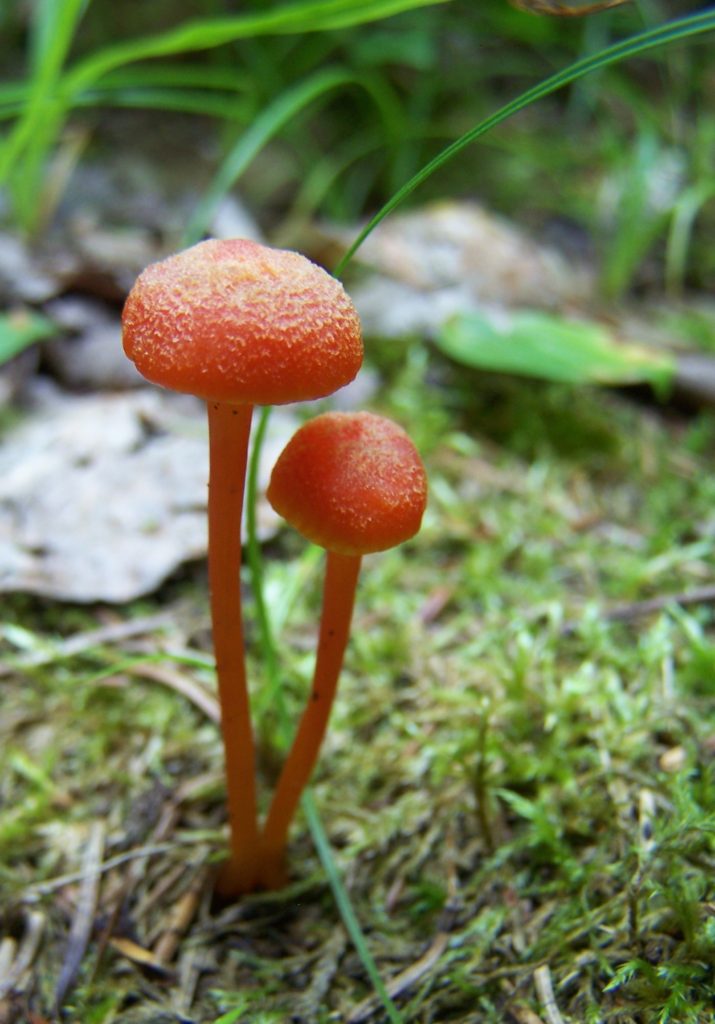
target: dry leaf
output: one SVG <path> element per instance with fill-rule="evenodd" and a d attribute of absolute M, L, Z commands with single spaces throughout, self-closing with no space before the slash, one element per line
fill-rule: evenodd
<path fill-rule="evenodd" d="M 125 602 L 153 590 L 182 563 L 206 555 L 206 509 L 208 457 L 204 410 L 200 401 L 147 388 L 128 393 L 70 397 L 38 382 L 33 392 L 31 408 L 21 423 L 7 433 L 0 444 L 0 592 L 24 591 L 65 600 Z M 296 426 L 296 416 L 285 410 L 275 411 L 260 473 L 264 483 L 280 448 Z M 259 505 L 259 528 L 264 536 L 276 528 L 277 519 L 266 504 Z"/>
<path fill-rule="evenodd" d="M 369 236 L 355 258 L 375 272 L 350 290 L 368 335 L 389 336 L 412 333 L 433 334 L 451 314 L 492 306 L 523 306 L 560 309 L 565 306 L 589 304 L 595 294 L 595 274 L 591 268 L 573 261 L 553 247 L 540 244 L 505 219 L 488 212 L 475 203 L 446 201 L 431 204 L 420 210 L 390 217 Z M 345 244 L 353 239 L 343 231 L 332 233 Z"/>

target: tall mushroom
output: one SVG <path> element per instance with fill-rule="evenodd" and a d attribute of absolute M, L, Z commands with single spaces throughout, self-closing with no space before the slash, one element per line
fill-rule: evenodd
<path fill-rule="evenodd" d="M 278 404 L 324 397 L 353 380 L 362 362 L 362 340 L 357 312 L 340 284 L 322 269 L 295 252 L 274 249 L 246 240 L 208 240 L 148 267 L 137 280 L 126 301 L 122 318 L 124 351 L 145 378 L 167 388 L 196 395 L 207 401 L 210 454 L 208 513 L 208 549 L 213 637 L 222 719 L 231 842 L 230 857 L 219 879 L 219 888 L 227 897 L 252 888 L 257 874 L 258 836 L 255 784 L 255 756 L 246 679 L 241 612 L 240 577 L 241 553 L 240 528 L 251 416 L 253 404 Z"/>
<path fill-rule="evenodd" d="M 289 829 L 302 793 L 314 768 L 333 702 L 350 629 L 357 580 L 363 555 L 392 547 L 415 535 L 420 526 L 427 495 L 426 475 L 419 454 L 403 429 L 388 419 L 371 413 L 326 413 L 304 424 L 293 436 L 275 463 L 267 494 L 272 507 L 307 538 L 327 549 L 322 611 L 315 668 L 310 696 L 281 774 L 263 830 L 260 881 L 268 888 L 278 888 L 285 880 L 285 853 Z"/>

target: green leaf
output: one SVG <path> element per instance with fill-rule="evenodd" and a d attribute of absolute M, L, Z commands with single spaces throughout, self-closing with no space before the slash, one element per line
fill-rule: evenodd
<path fill-rule="evenodd" d="M 57 332 L 57 327 L 52 321 L 38 314 L 23 310 L 0 315 L 0 365 L 5 363 L 38 340 L 49 337 Z"/>
<path fill-rule="evenodd" d="M 439 349 L 457 361 L 471 367 L 575 384 L 593 383 L 614 385 L 647 382 L 664 387 L 672 378 L 675 361 L 669 356 L 616 340 L 606 327 L 598 323 L 563 319 L 557 315 L 534 311 L 503 314 L 503 323 L 496 317 L 480 313 L 468 313 L 455 316 L 444 325 L 437 339 Z"/>
<path fill-rule="evenodd" d="M 244 1007 L 240 1006 L 224 1014 L 215 1020 L 214 1024 L 236 1024 L 236 1023 L 244 1013 Z"/>

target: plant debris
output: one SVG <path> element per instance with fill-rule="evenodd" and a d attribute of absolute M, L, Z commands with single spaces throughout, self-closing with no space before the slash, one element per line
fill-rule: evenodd
<path fill-rule="evenodd" d="M 0 440 L 0 592 L 25 592 L 76 602 L 125 602 L 155 590 L 181 563 L 203 557 L 206 551 L 206 487 L 208 464 L 203 410 L 200 403 L 148 389 L 125 393 L 65 394 L 39 382 L 30 390 L 23 418 Z M 296 423 L 291 413 L 282 411 L 273 418 L 271 439 L 266 447 L 262 478 L 265 484 L 273 459 Z M 260 535 L 265 538 L 276 528 L 277 519 L 266 505 L 260 509 Z"/>

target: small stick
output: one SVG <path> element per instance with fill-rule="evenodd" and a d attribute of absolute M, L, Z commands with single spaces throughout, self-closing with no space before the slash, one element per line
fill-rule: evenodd
<path fill-rule="evenodd" d="M 13 992 L 22 991 L 25 976 L 30 969 L 38 952 L 46 919 L 38 911 L 29 911 L 26 913 L 24 934 L 11 968 L 7 975 L 0 977 L 0 999 Z"/>
<path fill-rule="evenodd" d="M 202 712 L 210 720 L 218 724 L 220 720 L 220 708 L 216 698 L 201 685 L 185 674 L 167 665 L 160 665 L 153 663 L 140 663 L 122 670 L 134 676 L 158 682 L 168 687 L 185 698 Z"/>
<path fill-rule="evenodd" d="M 0 979 L 4 979 L 8 976 L 15 958 L 17 946 L 16 940 L 9 936 L 5 936 L 0 942 Z"/>
<path fill-rule="evenodd" d="M 0 665 L 0 676 L 10 675 L 14 672 L 53 663 L 59 660 L 72 657 L 92 648 L 105 644 L 121 641 L 161 630 L 171 624 L 171 615 L 164 612 L 153 615 L 109 624 L 88 631 L 75 634 L 53 645 L 52 649 L 36 651 Z"/>
<path fill-rule="evenodd" d="M 154 947 L 154 954 L 158 962 L 164 965 L 168 965 L 174 957 L 183 936 L 189 927 L 197 911 L 209 873 L 205 870 L 197 873 L 186 892 L 179 898 L 170 915 L 167 923 L 160 938 Z"/>
<path fill-rule="evenodd" d="M 534 980 L 537 993 L 547 1020 L 549 1024 L 565 1024 L 557 1005 L 553 989 L 550 970 L 548 965 L 542 965 L 535 969 L 534 974 Z"/>
<path fill-rule="evenodd" d="M 61 971 L 56 986 L 54 995 L 56 1011 L 59 1018 L 64 999 L 74 984 L 93 929 L 98 897 L 105 838 L 105 823 L 100 821 L 92 826 L 82 865 L 83 876 Z"/>
<path fill-rule="evenodd" d="M 529 1008 L 520 1004 L 516 1004 L 508 1007 L 508 1012 L 517 1024 L 543 1024 L 543 1020 Z"/>
<path fill-rule="evenodd" d="M 198 949 L 189 949 L 181 957 L 178 970 L 179 978 L 179 992 L 175 1000 L 175 1007 L 177 1014 L 184 1018 L 188 1017 L 196 995 L 196 991 L 202 973 L 206 968 L 199 955 Z"/>
<path fill-rule="evenodd" d="M 436 965 L 447 949 L 449 941 L 461 903 L 455 859 L 456 854 L 453 828 L 447 834 L 447 884 L 448 898 L 441 916 L 440 927 L 432 942 L 424 954 L 416 961 L 392 979 L 385 987 L 391 999 L 399 997 L 411 988 Z M 361 1002 L 348 1017 L 346 1024 L 364 1024 L 379 1006 L 375 996 L 370 996 Z"/>
<path fill-rule="evenodd" d="M 715 603 L 715 586 L 704 586 L 699 588 L 670 595 L 661 595 L 650 599 L 615 606 L 602 612 L 601 617 L 604 621 L 626 621 L 660 612 L 673 605 L 689 606 L 690 605 Z M 563 624 L 562 633 L 566 635 L 572 634 L 578 627 L 579 622 L 572 620 Z"/>

